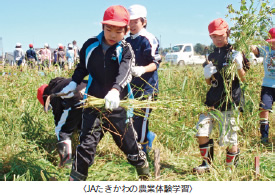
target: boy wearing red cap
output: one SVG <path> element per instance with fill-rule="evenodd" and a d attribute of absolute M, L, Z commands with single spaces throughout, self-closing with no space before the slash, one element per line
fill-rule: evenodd
<path fill-rule="evenodd" d="M 275 101 L 275 28 L 271 28 L 269 32 L 269 38 L 266 40 L 269 44 L 269 46 L 260 47 L 252 46 L 251 47 L 252 52 L 254 53 L 256 57 L 259 57 L 261 53 L 264 58 L 263 64 L 265 73 L 264 75 L 261 92 L 260 113 L 260 124 L 261 142 L 264 143 L 268 143 L 269 127 L 269 111 L 273 110 L 272 109 L 272 106 Z"/>
<path fill-rule="evenodd" d="M 226 166 L 232 169 L 232 167 L 237 165 L 237 162 L 239 153 L 237 135 L 239 128 L 233 112 L 233 105 L 241 109 L 241 102 L 243 98 L 241 91 L 239 80 L 244 81 L 245 72 L 243 68 L 243 58 L 241 53 L 233 50 L 231 45 L 228 43 L 228 39 L 230 32 L 228 25 L 225 20 L 220 18 L 211 22 L 208 27 L 210 37 L 216 47 L 213 52 L 208 57 L 207 64 L 204 68 L 204 74 L 207 85 L 212 85 L 207 93 L 205 105 L 209 107 L 212 110 L 216 110 L 215 114 L 201 114 L 197 126 L 198 131 L 197 135 L 200 151 L 203 161 L 201 165 L 193 169 L 193 172 L 202 173 L 210 170 L 213 159 L 213 139 L 208 139 L 212 131 L 214 119 L 217 119 L 220 125 L 220 138 L 219 142 L 220 146 L 227 145 Z M 237 71 L 239 78 L 235 75 L 234 79 L 230 79 L 224 78 L 224 67 L 229 65 L 229 61 L 233 61 L 236 65 Z M 228 101 L 226 101 L 225 82 L 231 82 L 231 96 Z"/>
<path fill-rule="evenodd" d="M 57 54 L 57 60 L 59 64 L 60 69 L 64 69 L 64 64 L 66 60 L 64 49 L 63 45 L 59 45 L 58 51 Z"/>
<path fill-rule="evenodd" d="M 134 77 L 131 82 L 133 93 L 135 98 L 141 98 L 150 100 L 154 100 L 156 98 L 158 91 L 158 74 L 157 70 L 161 61 L 161 57 L 158 52 L 159 43 L 155 36 L 150 33 L 146 30 L 147 22 L 147 11 L 145 7 L 141 5 L 133 5 L 128 8 L 130 15 L 130 36 L 125 40 L 130 43 L 134 51 L 135 55 L 136 66 L 132 68 L 132 74 Z M 152 110 L 153 109 L 147 108 L 142 108 L 144 115 L 143 117 L 141 114 L 133 116 L 134 123 L 134 127 L 138 135 L 138 142 L 142 144 L 143 150 L 148 153 L 151 150 L 153 142 L 156 138 L 156 134 L 148 129 L 149 123 L 149 116 Z"/>
<path fill-rule="evenodd" d="M 82 118 L 82 109 L 78 107 L 80 106 L 80 102 L 83 98 L 85 88 L 87 84 L 86 82 L 82 82 L 76 89 L 76 92 L 72 98 L 68 99 L 63 99 L 59 97 L 55 97 L 50 99 L 49 107 L 51 107 L 53 112 L 55 123 L 55 132 L 58 140 L 57 147 L 58 152 L 60 157 L 60 162 L 59 166 L 62 167 L 66 164 L 70 164 L 71 162 L 72 151 L 71 150 L 71 137 L 73 132 L 76 128 L 80 130 Z M 57 93 L 71 82 L 71 79 L 67 79 L 62 77 L 58 77 L 51 80 L 48 84 L 44 84 L 40 86 L 37 92 L 37 98 L 44 108 L 45 110 L 45 104 L 47 96 L 52 94 Z"/>
<path fill-rule="evenodd" d="M 107 129 L 111 134 L 116 144 L 124 153 L 130 163 L 135 166 L 139 177 L 148 176 L 149 172 L 149 168 L 145 153 L 142 151 L 141 147 L 136 140 L 136 135 L 131 120 L 128 120 L 127 113 L 125 109 L 119 106 L 121 100 L 127 98 L 129 93 L 127 84 L 131 81 L 131 67 L 134 66 L 134 54 L 130 45 L 123 39 L 129 29 L 129 12 L 122 6 L 111 6 L 105 11 L 102 23 L 103 25 L 103 30 L 98 36 L 87 40 L 81 49 L 80 54 L 80 62 L 77 66 L 72 77 L 72 81 L 61 92 L 66 93 L 75 90 L 76 86 L 80 83 L 85 76 L 89 75 L 88 84 L 85 93 L 98 98 L 104 98 L 106 110 L 102 111 L 91 108 L 85 108 L 83 111 L 83 120 L 80 138 L 80 144 L 76 150 L 76 155 L 70 176 L 70 180 L 86 180 L 88 173 L 88 168 L 93 164 L 97 146 Z M 63 98 L 71 97 L 73 94 L 72 92 Z"/>
<path fill-rule="evenodd" d="M 29 50 L 26 51 L 25 57 L 27 61 L 28 66 L 31 66 L 29 67 L 34 68 L 35 64 L 36 64 L 37 58 L 35 50 L 33 48 L 33 44 L 29 44 Z"/>

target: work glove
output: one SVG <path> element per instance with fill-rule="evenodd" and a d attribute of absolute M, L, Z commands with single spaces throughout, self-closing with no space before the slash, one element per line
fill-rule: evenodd
<path fill-rule="evenodd" d="M 214 66 L 212 62 L 211 62 L 205 66 L 204 69 L 204 75 L 205 79 L 210 79 L 212 75 L 216 73 L 217 71 L 216 67 Z"/>
<path fill-rule="evenodd" d="M 77 83 L 73 81 L 71 81 L 67 86 L 62 89 L 59 93 L 63 93 L 68 95 L 61 96 L 61 98 L 72 98 L 74 96 L 74 92 L 77 86 Z M 72 93 L 69 93 L 70 92 Z"/>
<path fill-rule="evenodd" d="M 112 110 L 118 108 L 120 103 L 120 99 L 119 95 L 120 95 L 119 91 L 116 89 L 111 89 L 104 98 L 105 100 L 105 108 L 108 109 Z"/>
<path fill-rule="evenodd" d="M 140 77 L 141 75 L 145 73 L 145 67 L 141 66 L 136 66 L 131 68 L 132 75 L 136 77 Z"/>
<path fill-rule="evenodd" d="M 232 55 L 233 61 L 236 63 L 237 67 L 238 70 L 243 68 L 243 57 L 241 53 L 237 51 L 234 51 Z"/>

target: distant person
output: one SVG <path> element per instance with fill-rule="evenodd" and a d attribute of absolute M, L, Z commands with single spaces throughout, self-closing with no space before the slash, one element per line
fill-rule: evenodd
<path fill-rule="evenodd" d="M 16 43 L 16 45 L 13 55 L 14 53 L 14 60 L 18 67 L 20 67 L 22 65 L 25 55 L 23 50 L 22 47 L 21 43 Z"/>
<path fill-rule="evenodd" d="M 243 57 L 241 53 L 233 50 L 232 45 L 227 41 L 230 34 L 229 26 L 225 20 L 219 17 L 211 22 L 208 27 L 209 35 L 215 46 L 214 52 L 210 53 L 204 67 L 204 75 L 206 83 L 211 86 L 207 92 L 205 104 L 210 110 L 215 110 L 214 114 L 202 114 L 199 116 L 199 120 L 196 126 L 198 131 L 196 135 L 198 139 L 199 147 L 203 161 L 201 165 L 193 169 L 193 171 L 200 174 L 205 172 L 209 172 L 212 166 L 214 151 L 214 140 L 209 138 L 212 131 L 215 119 L 217 119 L 220 127 L 220 135 L 219 146 L 227 145 L 226 164 L 226 168 L 230 171 L 237 166 L 240 151 L 238 147 L 238 132 L 239 128 L 237 120 L 238 120 L 238 116 L 234 115 L 234 107 L 240 108 L 242 111 L 242 103 L 243 99 L 240 82 L 245 80 L 245 71 L 243 68 Z M 225 78 L 225 72 L 226 68 L 229 64 L 229 61 L 235 63 L 237 70 L 233 70 L 232 74 L 238 73 L 231 79 Z M 231 95 L 227 101 L 225 85 L 230 85 Z"/>
<path fill-rule="evenodd" d="M 72 68 L 74 64 L 74 61 L 75 57 L 74 59 L 75 53 L 73 49 L 73 45 L 71 43 L 69 44 L 68 45 L 68 49 L 66 53 L 67 60 L 68 64 L 68 68 L 69 70 L 72 69 Z"/>
<path fill-rule="evenodd" d="M 80 50 L 78 46 L 77 47 L 77 42 L 75 40 L 71 43 L 73 43 L 74 57 L 74 62 L 76 65 L 79 61 L 79 58 Z"/>
<path fill-rule="evenodd" d="M 50 51 L 48 43 L 46 43 L 45 42 L 44 47 L 41 51 L 41 55 L 42 65 L 43 67 L 47 67 L 50 68 L 51 60 L 51 51 Z"/>
<path fill-rule="evenodd" d="M 141 98 L 145 99 L 152 100 L 156 99 L 158 91 L 158 71 L 159 65 L 161 61 L 161 57 L 158 52 L 159 43 L 155 36 L 150 33 L 146 30 L 147 22 L 147 11 L 145 7 L 141 5 L 131 5 L 128 10 L 130 14 L 130 36 L 125 40 L 130 44 L 133 49 L 135 54 L 135 58 L 136 66 L 132 68 L 132 74 L 134 77 L 131 82 L 131 86 L 134 94 L 134 98 Z M 145 153 L 149 152 L 152 148 L 153 143 L 156 138 L 156 133 L 149 131 L 149 117 L 152 109 L 146 107 L 142 108 L 144 115 L 140 114 L 134 114 L 133 118 L 134 122 L 134 127 L 138 135 L 138 141 L 142 146 Z"/>
<path fill-rule="evenodd" d="M 82 128 L 80 136 L 80 145 L 78 145 L 70 176 L 70 180 L 74 181 L 81 180 L 86 180 L 89 168 L 94 162 L 97 146 L 104 136 L 106 131 L 110 132 L 114 141 L 118 147 L 125 155 L 128 161 L 131 165 L 135 166 L 140 179 L 146 179 L 149 175 L 149 165 L 145 153 L 141 150 L 141 146 L 136 142 L 136 134 L 133 128 L 132 121 L 128 119 L 127 112 L 124 108 L 119 106 L 122 99 L 128 98 L 129 91 L 127 86 L 131 79 L 131 68 L 134 64 L 134 55 L 130 45 L 123 39 L 129 29 L 129 13 L 124 7 L 119 5 L 110 7 L 105 11 L 102 23 L 103 30 L 98 36 L 90 38 L 85 42 L 80 52 L 80 62 L 74 71 L 71 82 L 60 91 L 64 94 L 75 90 L 77 85 L 82 81 L 84 77 L 89 76 L 88 84 L 85 93 L 95 97 L 105 99 L 105 110 L 99 110 L 91 107 L 83 109 L 83 119 Z M 70 93 L 62 98 L 70 98 L 74 94 Z"/>
<path fill-rule="evenodd" d="M 58 152 L 60 157 L 60 161 L 59 166 L 61 167 L 66 164 L 70 164 L 72 155 L 71 137 L 74 130 L 81 130 L 82 116 L 82 108 L 80 108 L 80 102 L 83 98 L 85 88 L 87 84 L 86 82 L 81 82 L 77 87 L 73 97 L 68 99 L 63 99 L 60 97 L 55 97 L 50 99 L 50 103 L 49 107 L 52 109 L 54 117 L 55 125 L 55 132 L 58 140 L 57 147 Z M 67 79 L 62 77 L 58 77 L 51 80 L 48 84 L 44 84 L 39 87 L 37 91 L 37 98 L 44 108 L 45 110 L 45 106 L 46 98 L 50 95 L 58 92 L 66 85 L 71 82 L 71 79 Z"/>
<path fill-rule="evenodd" d="M 272 111 L 272 107 L 274 102 L 275 102 L 275 28 L 271 28 L 269 32 L 269 38 L 266 40 L 269 44 L 269 46 L 258 47 L 254 46 L 251 47 L 252 52 L 254 53 L 256 57 L 260 57 L 261 53 L 264 58 L 263 62 L 264 70 L 264 75 L 261 92 L 260 113 L 260 124 L 261 142 L 265 144 L 269 142 L 268 137 L 269 139 L 269 112 Z"/>
<path fill-rule="evenodd" d="M 64 64 L 66 60 L 64 49 L 65 48 L 61 45 L 60 44 L 57 54 L 57 58 L 59 65 L 60 68 L 63 69 L 64 69 Z"/>
<path fill-rule="evenodd" d="M 58 59 L 57 61 L 58 56 L 57 58 L 58 49 L 58 48 L 54 50 L 53 55 L 53 65 L 56 66 L 58 65 Z"/>
<path fill-rule="evenodd" d="M 33 44 L 29 44 L 29 48 L 26 52 L 26 57 L 25 55 L 27 62 L 28 66 L 32 68 L 34 68 L 36 64 L 37 60 L 36 52 L 35 51 L 33 47 Z"/>

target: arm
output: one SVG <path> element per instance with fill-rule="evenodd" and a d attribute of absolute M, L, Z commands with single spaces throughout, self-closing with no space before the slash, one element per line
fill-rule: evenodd
<path fill-rule="evenodd" d="M 145 72 L 152 72 L 158 69 L 159 68 L 159 64 L 161 61 L 161 57 L 159 53 L 158 52 L 159 45 L 158 40 L 154 37 L 149 37 L 149 40 L 145 42 L 143 56 L 145 56 L 146 61 L 150 62 L 149 63 L 148 65 L 143 68 L 145 68 Z"/>
<path fill-rule="evenodd" d="M 128 83 L 130 82 L 132 78 L 131 71 L 131 67 L 133 67 L 135 63 L 135 58 L 134 53 L 132 49 L 128 43 L 127 46 L 124 47 L 123 51 L 122 58 L 121 62 L 119 66 L 119 72 L 114 84 L 113 83 L 113 88 L 117 89 L 120 93 L 122 91 L 127 84 Z"/>
<path fill-rule="evenodd" d="M 238 75 L 241 81 L 244 82 L 245 80 L 245 72 L 243 68 L 243 57 L 241 53 L 237 51 L 236 51 L 234 52 L 233 53 L 234 63 L 236 64 Z"/>
<path fill-rule="evenodd" d="M 251 51 L 252 51 L 257 58 L 258 56 L 259 58 L 260 54 L 258 47 L 254 45 L 250 46 Z"/>
<path fill-rule="evenodd" d="M 239 77 L 242 82 L 246 81 L 245 80 L 245 72 L 243 68 L 237 70 L 238 74 Z"/>
<path fill-rule="evenodd" d="M 207 84 L 207 85 L 211 85 L 211 78 L 207 79 L 205 79 L 205 80 Z"/>

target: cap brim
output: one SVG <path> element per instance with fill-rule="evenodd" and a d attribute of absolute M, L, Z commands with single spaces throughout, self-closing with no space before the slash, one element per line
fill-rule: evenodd
<path fill-rule="evenodd" d="M 116 26 L 121 27 L 127 26 L 127 24 L 123 22 L 114 21 L 110 20 L 106 20 L 108 21 L 103 21 L 100 23 L 105 24 Z"/>
<path fill-rule="evenodd" d="M 227 31 L 227 29 L 223 29 L 221 30 L 216 30 L 211 33 L 208 34 L 211 35 L 215 35 L 213 34 L 218 35 L 224 35 Z"/>
<path fill-rule="evenodd" d="M 275 41 L 275 37 L 274 39 L 269 39 L 265 40 L 268 42 L 272 42 Z"/>

